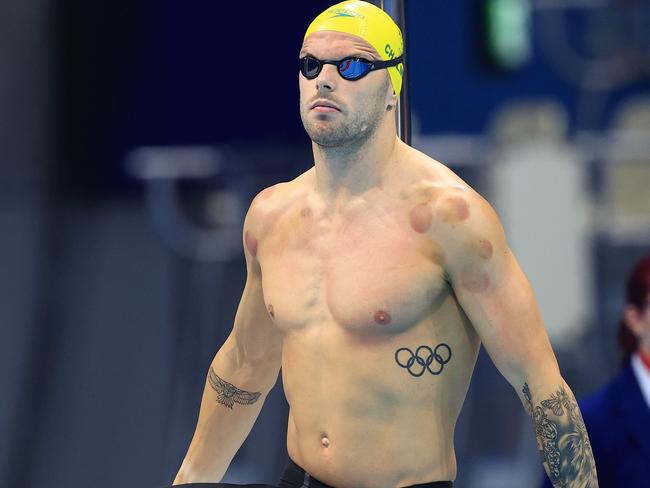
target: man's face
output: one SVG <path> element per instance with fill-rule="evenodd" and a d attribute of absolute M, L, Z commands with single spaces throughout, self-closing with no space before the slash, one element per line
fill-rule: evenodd
<path fill-rule="evenodd" d="M 316 78 L 308 80 L 299 71 L 300 105 L 300 113 L 303 124 L 311 139 L 319 145 L 329 147 L 341 146 L 349 142 L 367 139 L 376 129 L 385 115 L 391 99 L 392 86 L 386 69 L 373 71 L 357 81 L 346 80 L 340 76 L 335 65 L 325 64 Z M 360 38 L 352 35 L 331 31 L 320 31 L 312 34 L 306 39 L 299 54 L 300 58 L 308 54 L 320 60 L 338 60 L 351 56 L 374 60 L 381 59 L 372 46 Z M 335 105 L 339 110 L 329 111 L 313 108 L 313 104 L 319 100 L 325 100 Z"/>

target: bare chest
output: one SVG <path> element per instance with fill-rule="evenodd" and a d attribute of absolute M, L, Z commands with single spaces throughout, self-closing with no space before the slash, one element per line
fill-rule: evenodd
<path fill-rule="evenodd" d="M 329 219 L 320 215 L 308 206 L 297 206 L 290 209 L 276 220 L 260 245 L 258 256 L 262 270 L 264 297 L 267 309 L 278 327 L 287 332 L 323 322 L 332 322 L 350 331 L 362 334 L 395 334 L 412 327 L 433 311 L 448 291 L 442 274 L 440 250 L 434 241 L 424 235 L 414 231 L 410 223 L 408 210 L 393 208 L 377 212 L 357 212 L 343 218 Z"/>

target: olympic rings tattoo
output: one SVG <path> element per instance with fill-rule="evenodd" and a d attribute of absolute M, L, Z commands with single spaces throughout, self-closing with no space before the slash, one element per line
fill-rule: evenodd
<path fill-rule="evenodd" d="M 450 361 L 452 354 L 451 348 L 446 344 L 440 342 L 433 350 L 426 345 L 422 345 L 417 348 L 415 353 L 406 347 L 399 348 L 395 354 L 395 360 L 399 366 L 406 369 L 413 377 L 421 377 L 427 369 L 433 375 L 439 375 L 443 370 L 445 365 Z M 400 353 L 404 351 L 410 354 L 406 362 L 400 361 Z M 421 349 L 428 351 L 428 356 L 422 358 L 420 354 Z M 438 366 L 434 371 L 429 366 L 435 361 Z M 415 362 L 420 367 L 413 368 Z M 442 348 L 442 354 L 437 351 Z M 404 359 L 404 353 L 401 358 Z"/>

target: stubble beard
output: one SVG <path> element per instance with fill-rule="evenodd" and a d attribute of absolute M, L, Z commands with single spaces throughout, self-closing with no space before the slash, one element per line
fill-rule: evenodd
<path fill-rule="evenodd" d="M 341 113 L 337 113 L 313 116 L 308 106 L 301 104 L 301 118 L 306 131 L 313 142 L 320 146 L 330 148 L 347 146 L 351 144 L 357 144 L 370 138 L 379 126 L 386 111 L 383 92 L 379 92 L 366 102 L 357 103 L 361 107 L 369 107 L 365 110 L 360 110 L 356 112 L 346 112 L 347 118 Z"/>

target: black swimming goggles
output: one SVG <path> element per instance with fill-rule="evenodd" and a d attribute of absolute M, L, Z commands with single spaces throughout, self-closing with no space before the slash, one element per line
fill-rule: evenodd
<path fill-rule="evenodd" d="M 321 60 L 309 55 L 300 58 L 300 70 L 304 77 L 311 80 L 317 77 L 325 64 L 337 65 L 337 70 L 341 77 L 347 80 L 354 81 L 358 80 L 362 78 L 372 71 L 386 68 L 398 65 L 402 62 L 402 55 L 396 58 L 388 61 L 373 61 L 356 57 L 347 57 L 337 61 Z"/>

